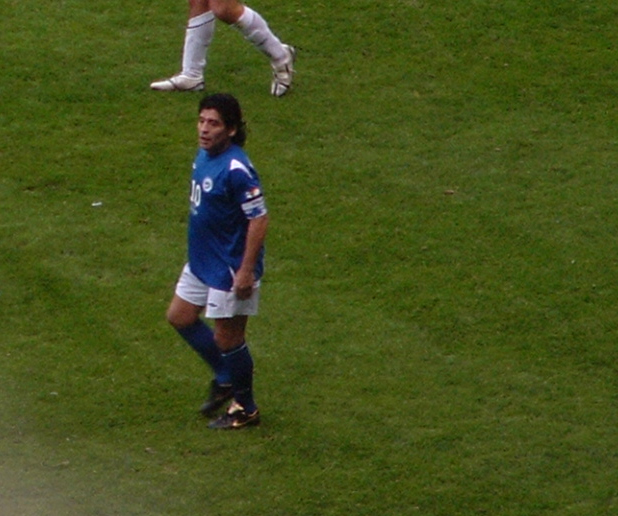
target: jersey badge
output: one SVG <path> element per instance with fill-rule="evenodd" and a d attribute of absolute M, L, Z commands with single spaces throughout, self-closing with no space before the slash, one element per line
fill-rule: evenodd
<path fill-rule="evenodd" d="M 202 190 L 207 193 L 211 191 L 213 187 L 213 182 L 211 178 L 209 177 L 205 177 L 202 183 Z"/>

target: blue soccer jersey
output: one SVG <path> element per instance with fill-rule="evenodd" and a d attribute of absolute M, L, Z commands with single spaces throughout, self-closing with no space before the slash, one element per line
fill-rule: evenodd
<path fill-rule="evenodd" d="M 190 269 L 203 283 L 215 289 L 228 291 L 232 289 L 234 273 L 240 268 L 244 252 L 249 220 L 265 215 L 267 212 L 258 175 L 242 148 L 235 144 L 222 153 L 211 157 L 205 149 L 199 149 L 193 165 L 190 199 L 190 212 L 188 230 L 188 253 Z M 262 276 L 264 248 L 262 249 L 255 270 L 256 281 Z"/>

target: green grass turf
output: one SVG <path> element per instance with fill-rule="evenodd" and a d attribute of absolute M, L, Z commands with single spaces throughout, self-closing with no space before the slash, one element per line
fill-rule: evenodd
<path fill-rule="evenodd" d="M 269 97 L 269 64 L 232 29 L 219 24 L 206 78 L 208 91 L 233 91 L 243 104 L 250 131 L 247 148 L 263 179 L 272 220 L 261 312 L 249 325 L 256 366 L 256 394 L 264 416 L 261 428 L 231 434 L 211 432 L 196 414 L 210 376 L 164 321 L 164 313 L 184 259 L 188 176 L 195 147 L 196 94 L 166 95 L 148 91 L 149 81 L 177 72 L 186 12 L 182 2 L 25 1 L 0 3 L 0 207 L 0 353 L 0 513 L 13 516 L 100 515 L 441 515 L 618 515 L 617 324 L 617 141 L 615 52 L 618 11 L 613 2 L 444 2 L 351 0 L 345 3 L 256 1 L 252 4 L 299 53 L 295 89 L 284 100 Z"/>

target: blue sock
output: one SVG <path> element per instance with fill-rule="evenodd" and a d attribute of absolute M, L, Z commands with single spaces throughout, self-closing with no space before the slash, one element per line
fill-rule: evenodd
<path fill-rule="evenodd" d="M 247 413 L 253 413 L 257 408 L 253 396 L 253 359 L 245 342 L 242 345 L 222 355 L 231 376 L 235 400 L 244 408 Z"/>
<path fill-rule="evenodd" d="M 200 356 L 213 370 L 218 384 L 229 385 L 232 381 L 230 373 L 223 358 L 221 353 L 215 343 L 213 331 L 200 319 L 190 326 L 183 328 L 176 329 L 179 334 Z"/>

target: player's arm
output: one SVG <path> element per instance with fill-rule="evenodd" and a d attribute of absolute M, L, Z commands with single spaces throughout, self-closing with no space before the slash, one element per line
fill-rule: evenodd
<path fill-rule="evenodd" d="M 269 219 L 267 214 L 249 220 L 245 248 L 241 265 L 234 278 L 234 290 L 239 299 L 246 299 L 250 297 L 252 293 L 255 280 L 255 267 L 266 237 Z"/>

